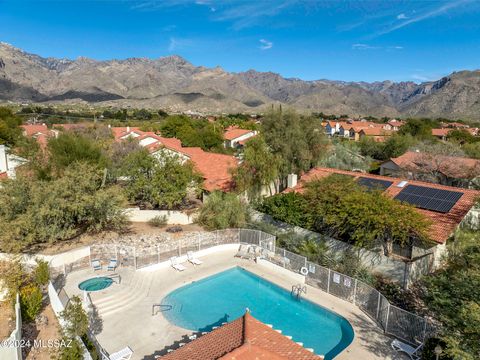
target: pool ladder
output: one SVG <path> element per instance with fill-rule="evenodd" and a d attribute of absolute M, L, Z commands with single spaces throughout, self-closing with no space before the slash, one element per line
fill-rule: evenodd
<path fill-rule="evenodd" d="M 302 293 L 307 293 L 307 290 L 306 285 L 303 285 L 299 283 L 299 284 L 294 285 L 292 286 L 291 295 L 292 296 L 296 297 L 297 300 L 300 299 Z"/>

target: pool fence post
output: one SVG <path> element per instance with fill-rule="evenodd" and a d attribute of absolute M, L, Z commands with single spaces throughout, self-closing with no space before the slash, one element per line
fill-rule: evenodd
<path fill-rule="evenodd" d="M 357 279 L 355 279 L 354 291 L 353 296 L 353 304 L 356 305 L 356 301 L 357 287 Z"/>
<path fill-rule="evenodd" d="M 285 269 L 286 265 L 286 251 L 287 250 L 283 249 L 283 266 Z"/>
<path fill-rule="evenodd" d="M 88 254 L 89 258 L 89 265 L 90 267 L 92 262 L 91 259 L 91 246 L 87 247 L 89 248 L 89 256 Z"/>
<path fill-rule="evenodd" d="M 386 333 L 388 332 L 388 328 L 389 316 L 391 306 L 390 303 L 388 303 L 386 323 L 385 324 L 385 328 L 384 332 Z"/>
<path fill-rule="evenodd" d="M 329 292 L 330 286 L 330 279 L 331 271 L 332 270 L 328 269 L 328 274 L 327 289 L 327 293 L 331 293 Z"/>
<path fill-rule="evenodd" d="M 381 296 L 380 292 L 379 292 L 376 290 L 378 294 L 377 307 L 377 312 L 376 317 L 377 321 L 379 317 L 380 306 L 380 302 Z"/>
<path fill-rule="evenodd" d="M 423 342 L 425 342 L 426 334 L 427 320 L 424 318 L 423 317 L 424 322 L 423 337 L 422 343 Z"/>

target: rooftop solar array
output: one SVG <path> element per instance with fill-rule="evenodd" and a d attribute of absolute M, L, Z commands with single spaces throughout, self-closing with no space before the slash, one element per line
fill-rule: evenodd
<path fill-rule="evenodd" d="M 414 185 L 407 185 L 394 199 L 405 202 L 406 202 L 419 208 L 444 213 L 448 213 L 451 209 L 461 197 L 463 194 L 462 192 L 452 191 Z"/>
<path fill-rule="evenodd" d="M 370 190 L 384 190 L 391 186 L 394 183 L 391 181 L 383 180 L 364 177 L 359 177 L 358 182 L 359 184 L 366 187 Z"/>

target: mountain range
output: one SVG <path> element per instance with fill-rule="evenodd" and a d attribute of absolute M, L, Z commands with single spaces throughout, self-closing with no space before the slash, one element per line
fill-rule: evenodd
<path fill-rule="evenodd" d="M 0 43 L 0 100 L 20 102 L 82 102 L 93 103 L 103 106 L 161 108 L 171 111 L 196 111 L 209 113 L 236 112 L 258 113 L 276 104 L 282 104 L 304 111 L 323 112 L 329 114 L 347 114 L 351 116 L 436 117 L 471 120 L 480 120 L 480 70 L 455 72 L 437 81 L 420 83 L 383 81 L 379 82 L 351 82 L 324 80 L 308 81 L 292 78 L 285 78 L 276 73 L 251 70 L 238 73 L 227 72 L 220 67 L 210 68 L 194 65 L 179 56 L 162 57 L 157 59 L 137 58 L 101 61 L 80 57 L 75 60 L 40 57 L 26 52 L 5 43 Z"/>

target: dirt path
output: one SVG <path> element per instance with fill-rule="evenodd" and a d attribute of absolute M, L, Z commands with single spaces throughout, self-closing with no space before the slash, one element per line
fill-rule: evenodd
<path fill-rule="evenodd" d="M 54 355 L 58 350 L 55 346 L 50 347 L 47 345 L 49 341 L 60 339 L 59 327 L 58 322 L 50 305 L 46 306 L 39 316 L 46 320 L 41 324 L 37 324 L 33 323 L 29 324 L 24 324 L 22 331 L 22 335 L 25 340 L 30 342 L 33 345 L 35 339 L 37 345 L 24 349 L 24 360 L 51 360 Z"/>
<path fill-rule="evenodd" d="M 8 301 L 0 302 L 0 340 L 8 338 L 13 330 L 15 325 L 14 312 L 11 303 Z"/>

